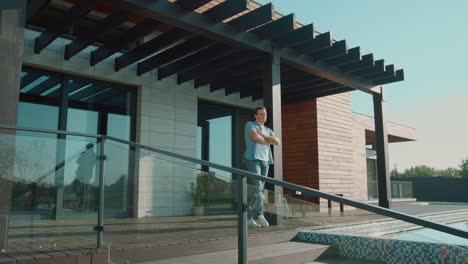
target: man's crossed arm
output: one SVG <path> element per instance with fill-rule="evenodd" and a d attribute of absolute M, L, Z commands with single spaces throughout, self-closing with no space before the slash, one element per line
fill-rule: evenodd
<path fill-rule="evenodd" d="M 250 138 L 260 144 L 267 145 L 271 144 L 272 145 L 279 145 L 280 143 L 280 141 L 278 137 L 274 136 L 270 136 L 266 135 L 261 132 L 257 130 L 252 130 L 249 134 Z"/>

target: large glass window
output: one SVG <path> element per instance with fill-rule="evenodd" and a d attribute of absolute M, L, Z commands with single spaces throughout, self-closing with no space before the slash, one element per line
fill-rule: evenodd
<path fill-rule="evenodd" d="M 67 131 L 107 135 L 133 141 L 135 140 L 136 88 L 132 87 L 69 75 L 46 71 L 24 66 L 22 74 L 18 115 L 18 126 L 36 128 L 65 130 Z M 46 175 L 33 175 L 34 168 L 30 168 L 29 173 L 24 167 L 18 177 L 24 177 L 13 186 L 15 200 L 12 205 L 12 211 L 18 215 L 12 219 L 22 219 L 21 215 L 41 219 L 63 218 L 80 216 L 85 217 L 89 216 L 93 217 L 96 213 L 98 179 L 97 174 L 97 141 L 92 138 L 69 136 L 65 137 L 48 134 L 44 134 L 40 136 L 54 138 L 45 147 L 38 146 L 38 150 L 47 152 L 46 159 L 27 163 L 39 167 L 51 167 L 53 172 Z M 107 159 L 119 160 L 119 168 L 112 167 L 107 170 L 105 182 L 106 193 L 115 189 L 119 191 L 105 200 L 108 216 L 128 216 L 131 211 L 133 183 L 132 158 L 130 154 L 131 149 L 120 144 L 117 149 L 107 153 Z M 16 143 L 19 151 L 22 144 L 32 144 L 26 140 Z M 22 132 L 17 134 L 27 135 L 32 133 Z M 34 133 L 33 140 L 38 134 Z M 24 154 L 21 158 L 28 158 Z M 54 168 L 61 163 L 61 167 Z"/>
<path fill-rule="evenodd" d="M 197 154 L 197 157 L 206 160 L 232 167 L 242 167 L 242 157 L 245 150 L 244 130 L 244 126 L 247 121 L 252 121 L 253 117 L 252 110 L 227 106 L 204 101 L 199 101 L 198 106 Z M 223 172 L 217 172 L 217 174 L 230 177 L 230 175 Z"/>
<path fill-rule="evenodd" d="M 215 163 L 224 165 L 230 167 L 242 167 L 242 155 L 245 150 L 244 145 L 244 127 L 245 123 L 251 115 L 251 111 L 203 101 L 199 101 L 198 106 L 197 157 Z M 209 202 L 214 204 L 206 211 L 215 210 L 233 210 L 231 202 L 228 204 L 222 202 L 233 200 L 226 196 L 233 193 L 232 186 L 232 180 L 233 174 L 210 168 L 202 168 L 202 170 L 209 171 L 208 176 L 208 186 L 214 189 L 209 192 L 217 194 L 212 196 Z"/>

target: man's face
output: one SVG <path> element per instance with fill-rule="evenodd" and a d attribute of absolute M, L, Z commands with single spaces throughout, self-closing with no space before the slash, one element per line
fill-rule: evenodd
<path fill-rule="evenodd" d="M 260 111 L 259 109 L 255 115 L 255 118 L 257 123 L 265 123 L 267 119 L 267 113 L 265 109 L 260 109 Z"/>

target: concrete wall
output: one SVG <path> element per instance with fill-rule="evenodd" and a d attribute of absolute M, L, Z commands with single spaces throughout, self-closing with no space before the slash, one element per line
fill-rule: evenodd
<path fill-rule="evenodd" d="M 194 89 L 192 82 L 181 85 L 176 84 L 175 76 L 161 81 L 157 81 L 156 70 L 139 77 L 136 74 L 136 65 L 130 66 L 118 72 L 114 71 L 114 60 L 119 54 L 113 56 L 95 66 L 89 66 L 90 53 L 95 47 L 89 47 L 68 61 L 63 59 L 64 47 L 71 41 L 63 39 L 56 40 L 39 54 L 33 53 L 34 39 L 39 33 L 27 30 L 25 40 L 25 51 L 24 62 L 29 65 L 99 79 L 121 83 L 138 87 L 137 122 L 137 142 L 154 147 L 173 152 L 194 157 L 196 153 L 197 119 L 197 100 L 202 99 L 243 107 L 254 108 L 262 104 L 262 100 L 252 101 L 251 97 L 240 99 L 239 92 L 225 97 L 224 90 L 219 90 L 212 93 L 207 86 Z M 156 155 L 149 156 L 147 152 L 142 152 L 139 157 L 137 177 L 135 181 L 134 202 L 134 215 L 138 217 L 147 216 L 161 216 L 184 215 L 190 214 L 192 203 L 189 186 L 195 180 L 196 171 L 187 167 L 194 165 L 184 163 Z"/>
<path fill-rule="evenodd" d="M 396 123 L 387 121 L 386 124 L 387 131 L 389 143 L 396 142 L 412 141 L 416 140 L 416 129 L 411 127 L 406 126 Z M 366 131 L 368 141 L 374 141 L 375 137 L 375 126 L 373 117 L 357 113 L 353 113 L 352 117 L 353 119 L 353 123 L 361 128 Z"/>
<path fill-rule="evenodd" d="M 353 164 L 352 168 L 354 177 L 354 181 L 355 197 L 357 200 L 364 201 L 368 200 L 367 170 L 366 149 L 366 136 L 365 129 L 362 123 L 357 121 L 353 117 L 353 136 L 352 140 L 353 154 Z"/>
<path fill-rule="evenodd" d="M 21 65 L 23 54 L 24 30 L 24 23 L 26 0 L 19 1 L 9 2 L 2 1 L 0 4 L 0 83 L 0 124 L 5 125 L 15 126 L 18 107 Z M 11 187 L 11 178 L 13 174 L 13 165 L 15 157 L 15 137 L 7 134 L 15 134 L 14 131 L 8 131 L 2 130 L 0 134 L 0 220 L 0 249 L 7 248 L 8 224 L 8 217 L 10 209 Z"/>

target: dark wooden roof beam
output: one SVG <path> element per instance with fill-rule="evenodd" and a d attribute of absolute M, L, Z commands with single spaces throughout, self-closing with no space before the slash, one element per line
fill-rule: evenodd
<path fill-rule="evenodd" d="M 177 60 L 174 58 L 179 58 L 188 50 L 181 44 L 161 53 L 161 55 L 164 53 L 169 52 L 173 54 L 174 60 L 168 64 L 158 69 L 158 79 L 161 80 L 179 72 L 190 69 L 199 65 L 203 63 L 206 63 L 219 58 L 224 57 L 232 53 L 234 50 L 228 46 L 221 44 L 217 44 L 201 50 L 197 52 Z M 138 64 L 139 71 L 138 69 L 139 74 L 144 73 L 144 72 L 158 67 L 157 60 L 153 63 L 147 62 L 146 61 Z M 199 39 L 195 38 L 191 40 Z M 190 47 L 194 47 L 191 44 Z M 140 72 L 140 67 L 142 68 Z M 147 60 L 151 60 L 151 58 Z M 147 66 L 145 65 L 150 64 Z"/>
<path fill-rule="evenodd" d="M 320 78 L 321 79 L 309 80 L 305 80 L 301 82 L 297 82 L 293 84 L 285 83 L 282 84 L 282 89 L 283 87 L 285 91 L 293 91 L 307 89 L 330 84 L 332 84 L 335 82 L 326 79 Z"/>
<path fill-rule="evenodd" d="M 369 68 L 365 68 L 360 70 L 352 71 L 352 74 L 362 76 L 370 75 L 382 72 L 386 71 L 385 70 L 384 60 L 383 59 L 375 61 L 374 66 Z"/>
<path fill-rule="evenodd" d="M 107 42 L 101 47 L 95 50 L 91 54 L 91 66 L 93 66 L 116 53 L 126 48 L 131 43 L 151 33 L 161 26 L 163 24 L 153 19 L 146 19 L 131 28 L 127 29 L 122 35 L 121 39 L 117 41 L 111 40 Z"/>
<path fill-rule="evenodd" d="M 211 90 L 214 91 L 222 89 L 225 89 L 225 95 L 227 96 L 234 93 L 239 92 L 243 90 L 251 90 L 253 86 L 254 87 L 259 87 L 261 86 L 261 82 L 241 81 L 235 81 L 235 80 L 228 83 L 215 84 L 211 84 Z"/>
<path fill-rule="evenodd" d="M 308 97 L 315 98 L 323 97 L 337 94 L 354 91 L 355 90 L 349 87 L 344 86 L 344 87 L 339 88 L 321 92 L 314 94 L 308 96 Z"/>
<path fill-rule="evenodd" d="M 184 30 L 176 28 L 170 30 L 135 48 L 127 52 L 120 56 L 115 59 L 115 70 L 118 71 L 129 65 L 130 65 L 152 54 L 170 46 L 184 38 L 189 37 L 190 33 Z"/>
<path fill-rule="evenodd" d="M 255 60 L 258 57 L 255 57 L 254 53 L 233 53 L 233 54 L 211 62 L 207 64 L 203 64 L 199 66 L 183 72 L 179 73 L 177 79 L 178 85 L 194 79 L 199 78 L 203 78 L 206 76 L 212 75 L 218 71 L 222 71 L 227 68 L 242 64 L 249 61 Z"/>
<path fill-rule="evenodd" d="M 400 69 L 395 72 L 395 76 L 393 77 L 385 78 L 377 80 L 376 79 L 373 83 L 377 85 L 382 85 L 395 82 L 402 81 L 404 80 L 404 73 L 403 69 Z"/>
<path fill-rule="evenodd" d="M 315 75 L 302 71 L 296 69 L 292 71 L 281 72 L 281 79 L 282 83 L 285 83 L 293 81 L 293 82 L 298 80 L 299 78 L 300 80 L 307 79 L 313 79 L 322 78 Z M 281 64 L 281 68 L 284 68 L 285 64 Z"/>
<path fill-rule="evenodd" d="M 305 53 L 310 53 L 325 49 L 332 47 L 332 37 L 330 32 L 326 32 L 317 36 L 316 37 L 313 41 L 293 47 L 294 50 L 295 48 L 298 52 Z"/>
<path fill-rule="evenodd" d="M 48 29 L 36 38 L 35 41 L 34 51 L 38 54 L 45 48 L 62 34 L 66 32 L 76 21 L 80 19 L 87 14 L 99 4 L 103 0 L 82 0 L 75 3 L 66 13 L 60 23 Z"/>
<path fill-rule="evenodd" d="M 319 97 L 318 95 L 333 91 L 335 91 L 338 89 L 344 88 L 346 87 L 338 83 L 334 83 L 329 85 L 323 86 L 319 88 L 311 89 L 305 92 L 290 93 L 286 94 L 283 96 L 284 100 L 285 103 L 295 102 L 308 99 L 310 98 L 314 98 Z"/>
<path fill-rule="evenodd" d="M 118 9 L 120 10 L 115 11 L 102 20 L 97 27 L 92 31 L 87 31 L 77 39 L 73 41 L 65 46 L 65 52 L 64 56 L 65 60 L 69 60 L 72 57 L 98 40 L 98 38 L 105 34 L 110 30 L 122 24 L 131 18 L 131 14 L 126 11 L 122 9 Z"/>
<path fill-rule="evenodd" d="M 224 20 L 240 13 L 248 9 L 248 1 L 246 0 L 227 0 L 211 8 L 204 12 L 203 11 L 203 15 L 208 17 L 217 22 L 220 22 Z"/>
<path fill-rule="evenodd" d="M 246 81 L 247 80 L 251 81 L 252 80 L 258 80 L 262 76 L 259 74 L 251 74 L 260 70 L 260 65 L 253 63 L 244 63 L 246 64 L 237 65 L 218 71 L 214 71 L 212 75 L 203 78 L 199 78 L 195 79 L 195 83 L 194 87 L 197 88 L 209 84 L 215 84 L 220 87 L 223 83 L 228 84 L 233 81 L 240 80 Z"/>
<path fill-rule="evenodd" d="M 191 11 L 196 9 L 212 1 L 213 0 L 177 0 L 175 3 L 179 5 L 183 8 Z"/>
<path fill-rule="evenodd" d="M 115 59 L 115 70 L 117 71 L 127 66 L 167 47 L 175 43 L 193 35 L 194 34 L 178 28 L 174 28 L 130 51 Z M 246 0 L 228 0 L 204 12 L 203 14 L 216 22 L 220 22 L 225 19 L 235 15 L 248 9 L 248 5 Z M 147 69 L 149 65 L 144 65 L 139 67 Z"/>
<path fill-rule="evenodd" d="M 127 53 L 116 59 L 115 68 L 117 71 L 156 52 L 168 46 L 191 36 L 191 33 L 185 31 L 177 28 L 174 28 L 137 48 Z M 221 22 L 223 20 L 246 10 L 248 7 L 246 0 L 228 0 L 204 12 L 203 14 L 217 22 Z M 138 75 L 148 72 L 157 67 L 170 62 L 168 58 L 164 63 L 158 63 L 160 57 L 158 54 L 138 64 Z M 166 53 L 162 56 L 169 57 Z M 181 55 L 182 58 L 185 55 Z"/>
<path fill-rule="evenodd" d="M 369 68 L 375 67 L 374 62 L 373 54 L 366 54 L 368 55 L 363 55 L 360 61 L 358 61 L 351 63 L 337 66 L 339 69 L 345 72 L 354 71 Z"/>
<path fill-rule="evenodd" d="M 270 39 L 278 37 L 283 35 L 294 30 L 295 20 L 295 16 L 294 14 L 290 14 L 288 15 L 280 18 L 271 22 L 258 27 L 250 31 L 258 36 L 262 39 Z"/>
<path fill-rule="evenodd" d="M 377 80 L 387 78 L 395 77 L 395 68 L 393 64 L 385 66 L 385 71 L 380 73 L 378 73 L 371 75 L 365 76 L 366 79 L 373 80 Z"/>
<path fill-rule="evenodd" d="M 263 98 L 263 90 L 261 82 L 260 84 L 252 84 L 248 86 L 247 85 L 242 87 L 238 92 L 240 93 L 240 99 L 242 99 L 251 96 L 253 101 Z"/>
<path fill-rule="evenodd" d="M 269 22 L 273 20 L 273 12 L 274 14 L 273 4 L 269 3 L 247 13 L 226 23 L 227 24 L 232 26 L 236 29 L 240 31 L 246 31 L 248 30 Z"/>
<path fill-rule="evenodd" d="M 331 66 L 339 66 L 349 64 L 355 62 L 359 62 L 361 59 L 360 47 L 354 47 L 356 48 L 349 49 L 347 53 L 347 54 L 326 60 L 324 62 Z"/>
<path fill-rule="evenodd" d="M 371 94 L 375 93 L 371 88 L 375 87 L 372 83 L 358 76 L 337 71 L 335 67 L 331 67 L 321 62 L 316 60 L 311 56 L 305 56 L 304 52 L 300 52 L 296 49 L 276 49 L 272 40 L 261 40 L 257 34 L 246 32 L 236 32 L 232 26 L 222 23 L 213 23 L 211 19 L 202 14 L 194 12 L 189 13 L 178 5 L 167 1 L 152 1 L 149 6 L 145 1 L 137 0 L 125 0 L 125 5 L 131 10 L 138 10 L 141 14 L 174 26 L 205 37 L 218 42 L 222 42 L 234 47 L 243 47 L 268 53 L 276 53 L 278 57 L 281 57 L 281 61 L 303 71 L 311 73 L 355 89 Z M 309 43 L 314 43 L 320 35 L 315 40 Z"/>
<path fill-rule="evenodd" d="M 223 56 L 231 50 L 230 47 L 222 44 L 213 46 L 209 46 L 214 43 L 212 41 L 202 37 L 196 37 L 170 48 L 137 64 L 137 75 L 139 76 L 154 69 L 173 62 L 178 65 L 187 63 L 191 59 L 198 61 L 208 61 Z M 170 75 L 164 75 L 164 72 L 157 72 L 162 74 L 158 77 L 160 80 Z M 197 57 L 192 58 L 192 54 Z"/>
<path fill-rule="evenodd" d="M 318 51 L 315 52 L 310 54 L 315 60 L 324 60 L 328 59 L 333 58 L 347 54 L 347 47 L 346 42 L 347 41 L 344 40 L 333 43 L 332 47 Z"/>
<path fill-rule="evenodd" d="M 337 83 L 335 83 L 329 80 L 324 79 L 311 84 L 306 84 L 299 86 L 300 85 L 293 87 L 288 87 L 283 90 L 284 92 L 293 94 L 294 93 L 306 93 L 312 90 L 320 89 L 333 88 L 337 86 Z"/>
<path fill-rule="evenodd" d="M 199 52 L 211 53 L 212 57 L 207 57 L 203 54 L 199 55 L 195 53 L 182 59 L 173 62 L 158 69 L 158 77 L 160 80 L 177 73 L 187 70 L 196 66 L 203 62 L 206 62 L 223 56 L 222 52 L 219 52 L 216 47 L 211 47 L 204 51 Z M 240 31 L 247 30 L 265 23 L 272 20 L 272 14 L 273 10 L 271 4 L 268 4 L 243 15 L 228 22 L 230 24 Z M 187 52 L 187 48 L 179 48 L 182 44 L 175 47 L 171 48 L 166 52 L 180 53 L 179 57 L 183 57 Z M 146 60 L 145 62 L 141 62 L 142 66 L 149 70 L 153 65 L 146 66 Z M 224 55 L 226 56 L 232 53 L 232 49 L 226 49 Z M 199 39 L 203 37 L 195 37 Z"/>
<path fill-rule="evenodd" d="M 273 42 L 277 45 L 282 48 L 286 48 L 291 47 L 305 43 L 314 40 L 316 36 L 315 30 L 313 24 L 309 24 L 309 25 L 304 26 L 288 33 L 280 37 L 273 39 Z"/>
<path fill-rule="evenodd" d="M 50 0 L 35 0 L 33 1 L 28 1 L 27 6 L 27 10 L 26 21 L 28 22 L 44 9 L 46 7 L 47 7 L 50 2 Z"/>

